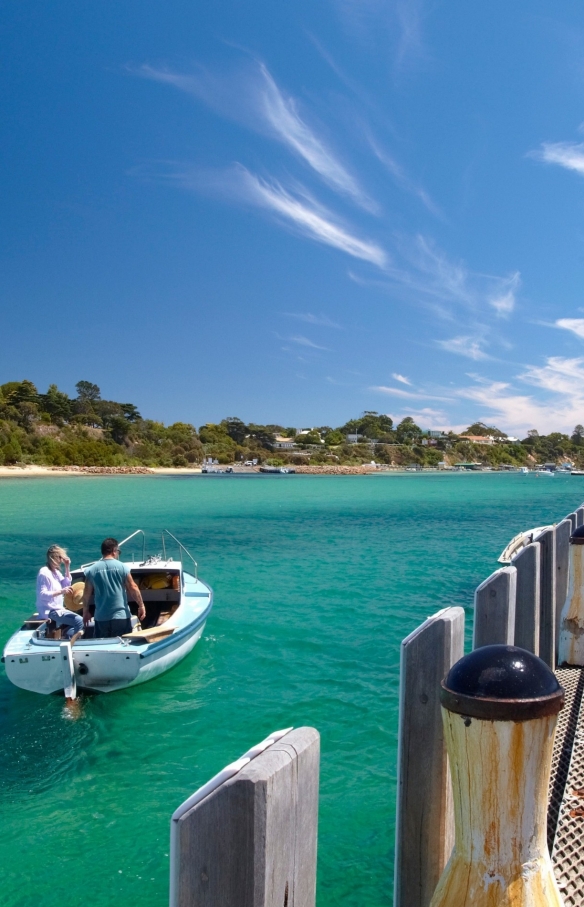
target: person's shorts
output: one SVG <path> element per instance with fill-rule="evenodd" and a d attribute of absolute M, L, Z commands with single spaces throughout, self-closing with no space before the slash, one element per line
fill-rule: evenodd
<path fill-rule="evenodd" d="M 132 632 L 132 625 L 131 618 L 124 618 L 122 619 L 115 619 L 107 621 L 101 621 L 95 620 L 95 638 L 113 638 Z"/>

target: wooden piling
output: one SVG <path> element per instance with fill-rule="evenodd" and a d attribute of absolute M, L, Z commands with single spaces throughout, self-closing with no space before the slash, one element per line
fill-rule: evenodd
<path fill-rule="evenodd" d="M 570 537 L 572 533 L 572 526 L 570 518 L 565 518 L 555 527 L 556 539 L 556 596 L 555 609 L 556 625 L 555 629 L 556 663 L 557 665 L 557 653 L 559 638 L 562 611 L 566 601 L 569 577 L 569 559 Z"/>
<path fill-rule="evenodd" d="M 473 649 L 494 644 L 513 644 L 514 640 L 516 601 L 516 587 L 517 571 L 515 566 L 510 566 L 499 569 L 492 574 L 475 590 L 474 606 Z"/>
<path fill-rule="evenodd" d="M 584 505 L 582 505 L 576 510 L 577 518 L 577 527 L 575 528 L 578 528 L 583 525 L 584 525 Z"/>
<path fill-rule="evenodd" d="M 578 524 L 577 521 L 577 512 L 575 511 L 567 515 L 566 519 L 570 519 L 572 527 L 572 532 L 576 529 Z"/>
<path fill-rule="evenodd" d="M 534 655 L 517 648 L 502 645 L 474 650 L 453 668 L 442 685 L 442 701 L 446 740 L 452 773 L 456 832 L 455 847 L 432 900 L 431 907 L 563 907 L 547 846 L 546 833 L 547 802 L 554 736 L 558 713 L 564 704 L 564 692 L 553 673 Z"/>
<path fill-rule="evenodd" d="M 539 654 L 540 595 L 540 546 L 538 541 L 526 546 L 512 562 L 517 571 L 516 588 L 516 604 L 515 615 L 514 644 L 535 654 Z"/>
<path fill-rule="evenodd" d="M 304 727 L 290 731 L 250 761 L 247 754 L 217 776 L 218 785 L 204 796 L 207 787 L 214 788 L 213 782 L 201 789 L 202 799 L 195 794 L 176 811 L 171 821 L 171 888 L 170 907 L 297 907 L 315 907 L 319 760 L 319 734 L 314 728 Z"/>
<path fill-rule="evenodd" d="M 442 610 L 428 619 L 401 643 L 400 702 L 394 896 L 394 907 L 428 907 L 434 890 L 452 849 L 454 829 L 452 800 L 439 699 L 440 683 L 455 662 L 462 657 L 464 650 L 464 610 L 458 606 Z"/>
<path fill-rule="evenodd" d="M 540 633 L 539 656 L 554 671 L 556 660 L 556 629 L 557 625 L 556 612 L 556 581 L 557 577 L 556 558 L 556 531 L 554 526 L 542 533 L 538 539 L 541 549 L 540 588 Z"/>

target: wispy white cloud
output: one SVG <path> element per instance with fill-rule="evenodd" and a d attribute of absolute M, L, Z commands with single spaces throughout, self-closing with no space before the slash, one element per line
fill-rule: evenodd
<path fill-rule="evenodd" d="M 495 310 L 499 317 L 507 317 L 513 312 L 516 302 L 516 293 L 521 283 L 519 271 L 506 278 L 499 278 L 499 285 L 496 290 L 495 295 L 488 299 L 489 303 Z"/>
<path fill-rule="evenodd" d="M 424 7 L 423 0 L 398 0 L 393 5 L 400 31 L 399 42 L 395 62 L 396 69 L 402 70 L 410 66 L 413 61 L 417 62 L 426 56 L 426 51 L 422 35 L 422 26 Z"/>
<path fill-rule="evenodd" d="M 287 189 L 278 181 L 257 176 L 239 164 L 225 171 L 211 171 L 200 168 L 173 166 L 164 178 L 183 188 L 199 192 L 219 194 L 229 201 L 236 201 L 262 208 L 277 216 L 280 221 L 304 236 L 337 249 L 355 258 L 371 263 L 384 270 L 388 262 L 388 256 L 384 249 L 374 241 L 360 238 L 353 233 L 350 228 L 318 201 L 301 185 L 296 184 L 294 190 Z"/>
<path fill-rule="evenodd" d="M 435 341 L 436 345 L 445 351 L 466 357 L 476 361 L 490 358 L 481 347 L 482 339 L 469 336 L 459 336 L 446 340 L 439 340 Z"/>
<path fill-rule="evenodd" d="M 388 153 L 382 149 L 373 137 L 369 135 L 369 143 L 374 154 L 392 176 L 397 185 L 402 189 L 418 198 L 432 214 L 440 218 L 444 217 L 425 189 L 410 178 L 403 167 Z"/>
<path fill-rule="evenodd" d="M 353 38 L 369 44 L 381 34 L 385 49 L 389 35 L 394 35 L 394 54 L 393 65 L 397 73 L 409 70 L 428 55 L 423 40 L 422 27 L 425 6 L 424 0 L 394 0 L 390 3 L 385 0 L 336 0 L 336 5 L 346 29 Z"/>
<path fill-rule="evenodd" d="M 584 319 L 563 318 L 557 320 L 554 324 L 555 327 L 567 330 L 573 333 L 581 339 L 584 339 Z"/>
<path fill-rule="evenodd" d="M 281 141 L 303 158 L 332 188 L 350 197 L 361 206 L 371 211 L 377 211 L 378 207 L 361 189 L 356 180 L 336 158 L 323 142 L 300 116 L 297 103 L 293 98 L 284 96 L 264 64 L 258 64 L 266 86 L 260 96 L 260 108 L 266 121 L 272 128 Z"/>
<path fill-rule="evenodd" d="M 519 376 L 521 380 L 553 393 L 575 398 L 584 399 L 584 358 L 547 357 L 545 366 L 530 366 Z"/>
<path fill-rule="evenodd" d="M 546 163 L 558 165 L 578 173 L 584 176 L 584 143 L 564 142 L 551 143 L 545 142 L 536 150 L 530 152 L 529 156 Z"/>
<path fill-rule="evenodd" d="M 341 329 L 341 325 L 333 321 L 325 315 L 315 315 L 311 313 L 297 313 L 285 312 L 284 315 L 313 325 L 326 327 L 330 328 Z"/>
<path fill-rule="evenodd" d="M 524 433 L 532 427 L 544 432 L 559 431 L 570 433 L 575 425 L 584 421 L 584 357 L 576 358 L 548 357 L 542 366 L 527 366 L 523 372 L 516 377 L 519 382 L 538 388 L 538 395 L 519 390 L 510 382 L 494 381 L 475 376 L 475 384 L 469 387 L 457 389 L 454 393 L 460 398 L 472 401 L 486 410 L 487 419 L 513 434 Z"/>
<path fill-rule="evenodd" d="M 462 430 L 464 426 L 452 426 L 449 415 L 443 410 L 426 407 L 420 408 L 411 408 L 406 411 L 398 413 L 390 413 L 395 425 L 408 416 L 414 418 L 415 422 L 425 429 L 431 429 L 445 431 L 451 430 L 456 431 Z"/>
<path fill-rule="evenodd" d="M 371 386 L 369 390 L 387 395 L 410 400 L 431 400 L 448 401 L 453 398 L 421 392 L 409 392 L 402 389 L 388 386 Z"/>
<path fill-rule="evenodd" d="M 300 113 L 298 102 L 280 89 L 267 67 L 256 60 L 254 66 L 221 75 L 200 66 L 191 74 L 178 73 L 166 68 L 145 65 L 132 70 L 143 77 L 168 84 L 197 98 L 222 115 L 242 123 L 252 129 L 268 135 L 280 142 L 312 168 L 332 189 L 350 198 L 361 207 L 371 212 L 378 212 L 379 205 L 365 193 L 356 179 Z"/>
<path fill-rule="evenodd" d="M 294 225 L 302 233 L 317 241 L 336 248 L 353 257 L 367 261 L 381 268 L 385 267 L 388 259 L 385 251 L 375 242 L 362 239 L 354 235 L 329 211 L 318 203 L 307 193 L 301 198 L 293 195 L 277 181 L 268 181 L 254 175 L 241 166 L 239 170 L 242 185 L 250 201 L 275 213 Z"/>
<path fill-rule="evenodd" d="M 296 335 L 288 338 L 289 341 L 304 347 L 324 351 L 329 351 L 329 348 L 319 345 L 315 343 L 308 338 L 301 335 Z"/>
<path fill-rule="evenodd" d="M 411 386 L 412 382 L 409 379 L 402 375 L 397 373 L 392 373 L 392 377 L 399 382 L 404 384 L 407 385 Z"/>

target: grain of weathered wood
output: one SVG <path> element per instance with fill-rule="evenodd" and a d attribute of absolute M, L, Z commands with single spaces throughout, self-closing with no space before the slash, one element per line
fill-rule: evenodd
<path fill-rule="evenodd" d="M 538 541 L 526 546 L 512 562 L 517 572 L 514 644 L 539 655 L 540 588 L 540 546 Z"/>
<path fill-rule="evenodd" d="M 399 740 L 398 745 L 398 777 L 394 896 L 394 907 L 428 907 L 435 887 L 452 849 L 454 828 L 451 790 L 439 699 L 440 683 L 449 670 L 464 654 L 464 610 L 458 606 L 443 610 L 427 620 L 403 641 L 401 647 Z"/>
<path fill-rule="evenodd" d="M 556 543 L 555 536 L 556 532 L 555 527 L 547 530 L 539 536 L 538 540 L 541 550 L 540 573 L 540 636 L 539 655 L 551 669 L 555 671 L 556 653 L 556 581 L 557 577 L 556 560 Z"/>
<path fill-rule="evenodd" d="M 318 800 L 319 736 L 314 728 L 300 728 L 290 732 L 190 810 L 177 823 L 179 860 L 176 903 L 179 907 L 315 907 Z"/>
<path fill-rule="evenodd" d="M 517 572 L 515 565 L 501 568 L 493 573 L 476 589 L 474 603 L 473 649 L 492 644 L 513 644 L 514 640 L 516 600 L 516 584 Z"/>
<path fill-rule="evenodd" d="M 555 527 L 556 535 L 556 598 L 555 609 L 556 625 L 555 630 L 556 662 L 557 664 L 557 650 L 558 644 L 562 611 L 565 603 L 567 594 L 569 577 L 569 541 L 572 530 L 571 522 L 569 518 L 565 518 Z"/>

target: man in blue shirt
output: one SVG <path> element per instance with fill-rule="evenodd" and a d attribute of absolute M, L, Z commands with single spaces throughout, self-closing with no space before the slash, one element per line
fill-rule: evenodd
<path fill-rule="evenodd" d="M 116 637 L 131 632 L 131 613 L 128 604 L 128 593 L 138 606 L 138 619 L 144 621 L 146 614 L 145 607 L 138 587 L 130 574 L 130 569 L 119 560 L 119 543 L 114 538 L 106 538 L 101 545 L 102 559 L 94 563 L 85 570 L 85 587 L 83 597 L 83 621 L 86 626 L 91 620 L 89 604 L 93 592 L 95 594 L 95 638 L 107 638 Z"/>

